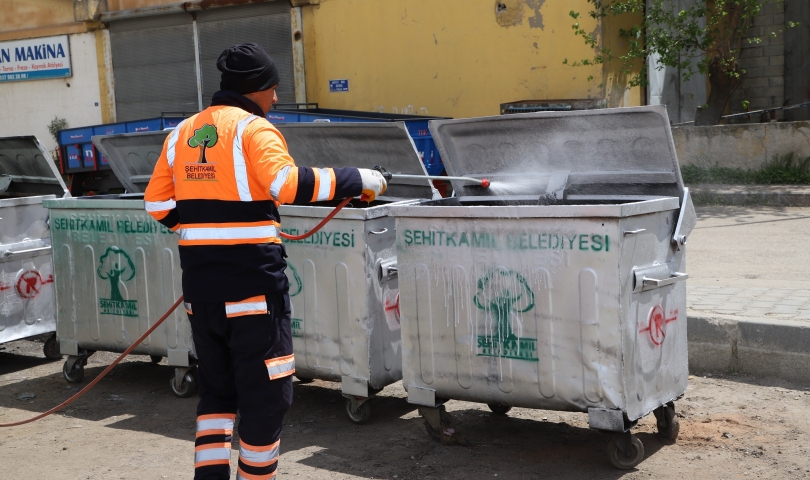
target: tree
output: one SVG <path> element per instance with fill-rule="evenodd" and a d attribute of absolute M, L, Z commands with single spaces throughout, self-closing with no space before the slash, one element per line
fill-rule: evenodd
<path fill-rule="evenodd" d="M 512 329 L 510 319 L 511 312 L 522 313 L 531 310 L 535 304 L 535 297 L 524 277 L 514 271 L 504 268 L 495 268 L 489 272 L 477 282 L 477 293 L 474 298 L 474 303 L 477 308 L 490 312 L 496 323 L 494 330 L 497 331 L 497 337 L 501 339 L 512 339 L 517 338 Z"/>
<path fill-rule="evenodd" d="M 697 72 L 708 76 L 711 88 L 707 104 L 697 112 L 696 124 L 711 125 L 719 123 L 731 95 L 738 86 L 745 71 L 741 69 L 738 61 L 745 31 L 766 3 L 783 3 L 785 0 L 695 0 L 688 8 L 678 9 L 674 0 L 588 0 L 594 7 L 588 14 L 597 20 L 628 15 L 636 16 L 642 20 L 630 28 L 619 30 L 619 37 L 628 46 L 625 54 L 614 54 L 611 50 L 601 47 L 598 38 L 580 27 L 580 13 L 571 11 L 570 16 L 577 22 L 571 27 L 595 52 L 594 58 L 572 62 L 574 66 L 601 64 L 613 61 L 622 62 L 622 72 L 630 76 L 628 87 L 648 85 L 647 68 L 637 68 L 641 60 L 645 64 L 649 58 L 657 58 L 657 68 L 676 67 L 685 81 Z M 754 37 L 746 41 L 760 43 L 762 37 Z M 789 21 L 785 24 L 791 28 L 799 24 Z M 778 32 L 768 32 L 773 37 Z"/>
<path fill-rule="evenodd" d="M 106 251 L 99 259 L 100 264 L 97 269 L 97 273 L 100 278 L 110 280 L 111 287 L 110 291 L 111 295 L 110 299 L 114 301 L 124 301 L 119 288 L 120 277 L 127 272 L 131 272 L 128 278 L 124 278 L 124 282 L 130 280 L 134 277 L 136 271 L 133 263 L 128 255 L 122 250 L 116 247 L 108 247 Z"/>
<path fill-rule="evenodd" d="M 188 141 L 188 145 L 193 148 L 199 147 L 201 146 L 200 156 L 197 163 L 207 163 L 205 155 L 205 150 L 216 145 L 218 138 L 216 127 L 212 125 L 206 124 L 201 127 L 202 128 L 197 129 L 192 137 Z"/>
<path fill-rule="evenodd" d="M 67 128 L 68 124 L 66 119 L 55 116 L 53 120 L 49 123 L 48 127 L 49 133 L 53 136 L 54 140 L 58 143 L 58 135 L 59 131 Z"/>

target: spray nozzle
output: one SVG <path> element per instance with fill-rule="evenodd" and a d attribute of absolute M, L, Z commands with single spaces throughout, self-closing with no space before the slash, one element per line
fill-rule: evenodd
<path fill-rule="evenodd" d="M 379 165 L 373 167 L 373 170 L 379 171 L 382 175 L 385 178 L 386 182 L 390 182 L 393 176 L 394 175 L 389 172 L 383 167 Z"/>

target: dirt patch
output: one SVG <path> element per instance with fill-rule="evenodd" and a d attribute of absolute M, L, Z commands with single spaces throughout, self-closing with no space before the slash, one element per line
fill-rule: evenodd
<path fill-rule="evenodd" d="M 400 383 L 386 388 L 373 402 L 373 419 L 370 425 L 357 426 L 348 422 L 338 384 L 316 381 L 307 385 L 296 385 L 294 405 L 285 420 L 280 467 L 282 478 L 313 479 L 454 479 L 487 478 L 527 479 L 606 479 L 805 478 L 810 472 L 810 391 L 785 384 L 762 385 L 752 378 L 731 376 L 719 378 L 692 377 L 685 397 L 676 403 L 681 424 L 680 437 L 675 444 L 658 438 L 653 416 L 645 417 L 633 431 L 645 444 L 646 458 L 635 471 L 616 471 L 607 461 L 607 437 L 588 428 L 585 414 L 514 408 L 506 417 L 492 414 L 485 405 L 451 400 L 446 407 L 471 444 L 465 447 L 448 447 L 429 439 L 416 409 L 408 404 Z M 118 366 L 111 376 L 66 411 L 30 425 L 4 430 L 0 438 L 0 464 L 5 478 L 106 479 L 191 479 L 196 399 L 177 399 L 169 389 L 170 367 L 150 364 L 148 357 L 134 357 Z M 0 424 L 45 411 L 79 389 L 63 380 L 60 363 L 43 360 L 41 343 L 22 341 L 9 344 L 0 353 Z M 102 353 L 90 357 L 85 383 L 100 371 L 115 355 Z M 35 393 L 34 399 L 17 400 L 25 393 Z M 235 441 L 232 460 L 235 466 L 238 445 Z"/>

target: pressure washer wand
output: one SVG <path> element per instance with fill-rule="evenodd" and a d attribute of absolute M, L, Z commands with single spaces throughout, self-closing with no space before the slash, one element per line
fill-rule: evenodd
<path fill-rule="evenodd" d="M 471 177 L 455 176 L 432 176 L 424 175 L 402 174 L 394 174 L 389 172 L 384 168 L 380 166 L 375 166 L 374 169 L 380 171 L 387 182 L 398 179 L 414 179 L 418 180 L 422 179 L 435 180 L 458 181 L 476 184 L 484 188 L 489 188 L 490 184 L 489 180 L 485 178 L 479 179 Z"/>

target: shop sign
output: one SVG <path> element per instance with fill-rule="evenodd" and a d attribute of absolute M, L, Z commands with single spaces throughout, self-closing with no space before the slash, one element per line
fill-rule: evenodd
<path fill-rule="evenodd" d="M 48 37 L 0 42 L 0 82 L 20 81 L 72 77 L 68 35 L 60 36 Z"/>

